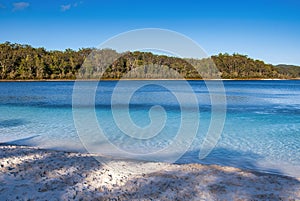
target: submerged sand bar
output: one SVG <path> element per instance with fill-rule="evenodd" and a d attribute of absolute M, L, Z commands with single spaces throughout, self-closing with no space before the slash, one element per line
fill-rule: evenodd
<path fill-rule="evenodd" d="M 97 161 L 92 154 L 72 153 L 59 151 L 45 150 L 32 147 L 8 145 L 0 145 L 0 194 L 1 200 L 300 200 L 300 179 L 269 174 L 244 171 L 236 168 L 213 165 L 188 164 L 182 165 L 149 162 L 145 162 L 118 160 L 111 161 L 114 165 L 119 165 L 120 168 L 110 168 L 109 164 L 104 165 Z M 136 174 L 124 171 L 120 171 L 127 166 L 141 170 L 148 168 L 160 166 L 160 170 L 155 172 Z"/>

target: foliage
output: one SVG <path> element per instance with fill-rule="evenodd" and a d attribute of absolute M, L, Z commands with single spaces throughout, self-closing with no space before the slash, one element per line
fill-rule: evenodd
<path fill-rule="evenodd" d="M 80 49 L 79 51 L 75 51 L 70 49 L 66 49 L 65 51 L 47 51 L 43 48 L 34 48 L 28 45 L 12 44 L 8 42 L 0 45 L 0 79 L 12 79 L 10 80 L 18 79 L 75 79 L 75 74 L 80 67 L 83 62 L 85 57 L 93 50 L 89 49 Z"/>
<path fill-rule="evenodd" d="M 298 77 L 299 79 L 300 75 L 300 68 L 299 66 L 289 65 L 280 64 L 280 65 L 275 66 L 275 68 L 279 73 L 284 75 L 288 77 L 294 77 L 292 78 Z"/>
<path fill-rule="evenodd" d="M 14 44 L 7 42 L 0 45 L 0 79 L 6 80 L 59 79 L 74 79 L 78 78 L 87 79 L 118 79 L 122 77 L 128 78 L 163 79 L 175 79 L 179 78 L 196 79 L 224 78 L 237 79 L 276 78 L 296 78 L 300 77 L 300 67 L 283 65 L 274 66 L 270 64 L 266 64 L 262 61 L 251 59 L 244 55 L 236 54 L 231 55 L 227 54 L 221 54 L 211 57 L 211 59 L 206 58 L 202 59 L 184 59 L 162 55 L 155 55 L 149 52 L 126 52 L 121 54 L 116 52 L 115 50 L 107 49 L 100 50 L 92 48 L 82 48 L 77 51 L 70 49 L 63 51 L 48 51 L 43 48 L 34 48 L 28 45 Z"/>

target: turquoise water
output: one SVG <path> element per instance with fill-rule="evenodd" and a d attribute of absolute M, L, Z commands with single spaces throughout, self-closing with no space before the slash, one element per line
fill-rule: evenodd
<path fill-rule="evenodd" d="M 192 88 L 199 102 L 200 115 L 199 119 L 200 125 L 198 132 L 187 152 L 179 159 L 176 163 L 190 163 L 219 164 L 300 177 L 300 81 L 224 81 L 227 103 L 227 111 L 224 129 L 216 147 L 205 159 L 201 160 L 198 157 L 200 146 L 208 129 L 211 116 L 211 104 L 206 85 L 203 81 L 188 81 Z M 0 142 L 36 146 L 45 148 L 86 152 L 77 134 L 72 111 L 72 95 L 74 82 L 1 82 L 0 87 Z M 164 126 L 160 131 L 158 135 L 150 139 L 136 141 L 125 135 L 118 127 L 114 121 L 111 109 L 111 99 L 112 93 L 117 83 L 116 81 L 106 81 L 100 83 L 97 89 L 95 101 L 96 107 L 96 117 L 100 126 L 104 130 L 108 140 L 123 151 L 143 154 L 163 149 L 171 144 L 180 126 L 182 112 L 179 104 L 174 95 L 164 87 L 159 86 L 161 82 L 166 82 L 174 86 L 174 90 L 187 97 L 184 104 L 188 104 L 190 95 L 182 90 L 182 81 L 157 81 L 157 85 L 151 84 L 141 88 L 134 93 L 130 100 L 130 115 L 134 123 L 140 127 L 144 127 L 150 124 L 149 109 L 156 104 L 164 108 L 167 116 Z M 125 81 L 124 86 L 125 92 L 141 81 Z M 119 99 L 117 111 L 121 114 L 125 107 L 121 99 Z M 162 110 L 152 110 L 153 118 L 160 118 Z M 108 142 L 95 142 L 97 146 L 101 146 L 105 148 Z M 83 121 L 88 126 L 91 121 L 88 117 Z M 177 146 L 183 146 L 187 143 L 183 140 Z M 192 116 L 195 111 L 190 109 L 188 113 Z M 86 133 L 94 134 L 93 128 Z M 106 154 L 110 154 L 110 150 L 106 150 Z M 82 110 L 88 109 L 83 106 Z"/>

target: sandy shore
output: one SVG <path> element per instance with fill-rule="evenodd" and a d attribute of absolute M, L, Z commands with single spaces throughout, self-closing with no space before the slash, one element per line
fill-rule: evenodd
<path fill-rule="evenodd" d="M 300 200 L 300 179 L 245 171 L 236 168 L 211 165 L 210 166 L 197 164 L 180 165 L 148 162 L 144 162 L 117 160 L 111 161 L 111 167 L 109 161 L 105 165 L 95 160 L 94 155 L 90 154 L 70 153 L 66 152 L 43 150 L 36 148 L 21 146 L 0 145 L 0 194 L 1 200 Z M 128 166 L 141 170 L 153 167 L 160 167 L 159 171 L 142 174 L 134 174 L 127 171 L 121 171 Z"/>

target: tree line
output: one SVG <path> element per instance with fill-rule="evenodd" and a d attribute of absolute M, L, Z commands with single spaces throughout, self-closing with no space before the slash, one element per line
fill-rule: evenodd
<path fill-rule="evenodd" d="M 191 79 L 206 79 L 213 78 L 236 79 L 285 78 L 300 78 L 300 67 L 296 66 L 282 65 L 275 66 L 270 64 L 267 64 L 262 61 L 252 59 L 245 55 L 235 54 L 231 55 L 227 54 L 221 54 L 210 57 L 212 58 L 194 59 L 190 58 L 184 59 L 170 56 L 160 55 L 156 55 L 149 52 L 129 52 L 119 53 L 114 50 L 108 49 L 83 48 L 76 51 L 71 49 L 67 49 L 63 51 L 53 50 L 55 51 L 49 51 L 44 48 L 35 48 L 29 45 L 15 44 L 8 42 L 0 44 L 0 79 L 5 80 L 23 80 L 64 79 L 74 79 L 78 78 L 89 79 L 118 79 L 123 78 L 170 79 L 182 78 Z"/>

